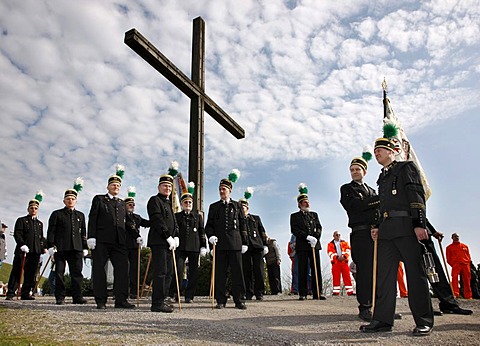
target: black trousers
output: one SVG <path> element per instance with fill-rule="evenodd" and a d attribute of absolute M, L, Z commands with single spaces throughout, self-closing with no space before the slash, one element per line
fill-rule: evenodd
<path fill-rule="evenodd" d="M 298 269 L 298 286 L 299 296 L 307 296 L 308 265 L 310 264 L 313 299 L 318 299 L 317 289 L 315 275 L 315 264 L 317 267 L 319 291 L 322 295 L 322 277 L 320 263 L 320 256 L 319 251 L 314 249 L 316 252 L 315 256 L 316 258 L 316 263 L 314 263 L 313 258 L 313 254 L 312 250 L 306 251 L 297 251 Z"/>
<path fill-rule="evenodd" d="M 282 292 L 281 278 L 281 274 L 280 267 L 277 263 L 272 263 L 274 264 L 267 265 L 267 270 L 269 282 L 270 287 L 272 296 Z"/>
<path fill-rule="evenodd" d="M 264 269 L 263 252 L 263 248 L 261 249 L 249 248 L 242 256 L 243 271 L 246 294 L 247 299 L 251 298 L 254 296 L 259 297 L 263 296 L 265 290 L 264 277 Z"/>
<path fill-rule="evenodd" d="M 228 268 L 230 268 L 232 287 L 232 295 L 235 305 L 244 302 L 245 288 L 242 263 L 242 255 L 240 250 L 216 250 L 215 267 L 215 298 L 218 304 L 226 304 L 227 299 L 226 294 L 226 287 Z"/>
<path fill-rule="evenodd" d="M 64 299 L 66 295 L 64 280 L 64 275 L 67 262 L 68 264 L 72 286 L 72 296 L 74 301 L 82 300 L 82 287 L 83 277 L 82 273 L 83 265 L 83 251 L 78 251 L 73 250 L 69 251 L 63 251 L 54 253 L 55 269 L 55 295 L 56 299 Z"/>
<path fill-rule="evenodd" d="M 367 310 L 371 309 L 372 305 L 373 270 L 373 261 L 374 243 L 371 237 L 370 229 L 364 229 L 366 230 L 353 231 L 350 235 L 350 242 L 352 259 L 356 266 L 356 275 L 355 279 L 356 285 L 356 295 L 359 306 L 359 310 Z"/>
<path fill-rule="evenodd" d="M 105 304 L 107 300 L 107 282 L 105 266 L 109 258 L 114 269 L 114 284 L 113 288 L 116 302 L 120 304 L 127 301 L 128 293 L 128 257 L 125 245 L 105 243 L 97 242 L 96 248 L 92 251 L 93 263 L 92 268 L 93 290 L 95 300 L 97 304 Z"/>
<path fill-rule="evenodd" d="M 185 268 L 185 263 L 188 258 L 188 271 L 187 280 L 188 278 L 187 286 L 185 290 L 185 299 L 194 299 L 198 278 L 198 266 L 199 252 L 183 251 L 176 251 L 176 259 L 178 279 L 178 282 L 181 288 L 183 280 L 183 275 Z M 176 280 L 172 279 L 172 282 L 170 288 L 170 296 L 173 297 L 177 295 L 177 291 Z"/>
<path fill-rule="evenodd" d="M 394 319 L 396 300 L 397 271 L 399 260 L 404 263 L 407 279 L 407 284 L 409 292 L 408 297 L 409 305 L 414 319 L 417 326 L 433 326 L 433 313 L 428 284 L 423 265 L 422 252 L 421 246 L 418 242 L 412 230 L 412 235 L 390 239 L 378 239 L 378 267 L 376 297 L 376 301 L 372 319 L 392 325 L 394 324 Z"/>
<path fill-rule="evenodd" d="M 157 246 L 151 246 L 152 260 L 151 264 L 153 271 L 152 305 L 153 306 L 159 306 L 165 303 L 164 301 L 168 294 L 171 283 L 173 271 L 172 255 L 170 251 L 167 246 L 155 245 Z"/>
<path fill-rule="evenodd" d="M 40 254 L 33 253 L 29 252 L 31 253 L 26 254 L 26 258 L 24 270 L 23 275 L 23 284 L 21 288 L 21 297 L 26 298 L 30 295 L 30 291 L 35 287 L 36 281 L 36 275 L 38 264 L 39 264 Z M 21 269 L 24 257 L 24 253 L 19 254 L 15 253 L 11 271 L 9 279 L 8 286 L 7 296 L 12 298 L 15 294 L 19 286 L 20 282 Z"/>
<path fill-rule="evenodd" d="M 137 294 L 137 286 L 138 264 L 138 248 L 134 249 L 128 249 L 129 272 L 129 293 L 132 294 Z"/>

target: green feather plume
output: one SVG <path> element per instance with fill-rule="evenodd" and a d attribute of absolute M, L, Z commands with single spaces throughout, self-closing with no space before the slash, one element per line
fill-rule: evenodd
<path fill-rule="evenodd" d="M 298 189 L 301 195 L 302 194 L 308 194 L 308 188 L 304 183 L 300 183 L 298 187 Z"/>
<path fill-rule="evenodd" d="M 116 167 L 116 175 L 120 177 L 122 179 L 123 179 L 125 171 L 125 167 L 123 165 L 117 164 Z"/>
<path fill-rule="evenodd" d="M 84 185 L 84 181 L 83 178 L 79 177 L 75 179 L 73 189 L 78 192 L 77 193 L 81 191 L 82 190 Z"/>
<path fill-rule="evenodd" d="M 171 165 L 168 170 L 168 174 L 174 177 L 178 174 L 179 165 L 177 161 L 173 161 L 172 160 Z"/>
<path fill-rule="evenodd" d="M 240 176 L 240 171 L 237 169 L 232 169 L 231 173 L 228 176 L 229 181 L 231 181 L 233 183 L 237 182 Z"/>
<path fill-rule="evenodd" d="M 42 202 L 43 200 L 44 194 L 40 189 L 36 194 L 34 198 L 36 200 L 39 202 Z"/>
<path fill-rule="evenodd" d="M 244 193 L 244 198 L 248 200 L 249 199 L 251 198 L 254 192 L 254 191 L 253 187 L 247 187 L 246 191 Z"/>
<path fill-rule="evenodd" d="M 135 198 L 136 194 L 136 188 L 133 186 L 129 186 L 127 189 L 127 191 L 128 197 Z"/>
<path fill-rule="evenodd" d="M 194 182 L 189 182 L 187 186 L 187 189 L 188 193 L 189 193 L 193 195 L 195 190 L 195 186 Z"/>
<path fill-rule="evenodd" d="M 366 160 L 367 162 L 371 160 L 373 157 L 373 155 L 370 147 L 368 146 L 363 147 L 362 158 Z"/>
<path fill-rule="evenodd" d="M 398 127 L 392 122 L 386 122 L 384 125 L 383 129 L 384 137 L 389 139 L 398 135 Z"/>

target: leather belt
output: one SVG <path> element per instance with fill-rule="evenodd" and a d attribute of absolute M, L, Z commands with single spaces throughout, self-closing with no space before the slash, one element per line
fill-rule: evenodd
<path fill-rule="evenodd" d="M 384 218 L 399 217 L 410 217 L 410 212 L 406 211 L 396 211 L 392 210 L 394 211 L 384 211 L 382 214 Z"/>
<path fill-rule="evenodd" d="M 358 226 L 354 226 L 350 229 L 352 229 L 352 232 L 359 231 L 370 231 L 371 229 L 371 227 L 367 225 L 360 225 Z"/>

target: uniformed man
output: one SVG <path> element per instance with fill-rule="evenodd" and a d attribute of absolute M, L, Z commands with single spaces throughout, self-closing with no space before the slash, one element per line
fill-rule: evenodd
<path fill-rule="evenodd" d="M 124 201 L 118 197 L 121 187 L 124 170 L 123 166 L 118 165 L 116 174 L 109 176 L 106 195 L 97 195 L 93 198 L 91 208 L 89 213 L 87 246 L 92 250 L 93 263 L 92 268 L 93 291 L 98 309 L 106 309 L 107 295 L 107 280 L 105 266 L 109 258 L 114 268 L 114 285 L 113 289 L 115 297 L 115 308 L 133 309 L 135 306 L 127 301 L 128 295 L 128 257 L 126 245 L 126 228 L 125 230 L 126 209 Z"/>
<path fill-rule="evenodd" d="M 31 291 L 35 286 L 35 279 L 37 267 L 40 259 L 40 255 L 46 252 L 46 248 L 45 239 L 43 235 L 43 224 L 38 218 L 38 212 L 40 204 L 43 199 L 43 194 L 41 191 L 36 194 L 35 198 L 29 201 L 28 208 L 28 215 L 18 218 L 16 221 L 14 229 L 14 237 L 16 244 L 10 277 L 8 284 L 8 290 L 6 296 L 6 300 L 13 300 L 20 283 L 22 266 L 25 262 L 23 274 L 24 279 L 20 294 L 22 300 L 34 300 L 35 298 L 31 295 Z"/>
<path fill-rule="evenodd" d="M 434 322 L 433 313 L 426 274 L 422 262 L 422 245 L 418 243 L 428 239 L 428 234 L 426 230 L 425 195 L 418 169 L 412 161 L 397 162 L 394 155 L 395 145 L 392 141 L 386 138 L 378 138 L 375 143 L 374 153 L 377 161 L 383 168 L 378 180 L 380 204 L 380 215 L 379 226 L 374 227 L 371 232 L 373 240 L 378 240 L 378 258 L 379 258 L 377 279 L 376 302 L 373 314 L 373 318 L 370 324 L 361 326 L 360 330 L 368 333 L 386 331 L 391 331 L 393 326 L 396 301 L 396 279 L 399 260 L 404 262 L 409 290 L 408 301 L 416 326 L 413 331 L 414 336 L 430 335 Z"/>
<path fill-rule="evenodd" d="M 135 200 L 134 200 L 136 193 L 134 187 L 130 186 L 127 188 L 128 193 L 128 197 L 124 199 L 127 213 L 126 216 L 126 242 L 128 254 L 129 266 L 129 295 L 132 300 L 137 298 L 138 257 L 138 250 L 143 244 L 143 239 L 140 233 L 140 227 L 144 227 L 146 228 L 150 227 L 150 221 L 143 218 L 138 214 L 134 213 L 135 209 Z"/>
<path fill-rule="evenodd" d="M 369 186 L 364 182 L 364 178 L 367 172 L 368 162 L 369 157 L 365 154 L 365 157 L 357 157 L 353 158 L 350 164 L 350 173 L 352 181 L 341 186 L 340 191 L 341 197 L 340 202 L 347 213 L 348 217 L 348 225 L 351 229 L 350 239 L 352 259 L 356 266 L 356 295 L 358 303 L 359 317 L 368 322 L 371 320 L 373 269 L 373 260 L 374 244 L 370 232 L 372 225 L 376 224 L 378 219 L 378 213 L 379 199 L 374 189 Z"/>
<path fill-rule="evenodd" d="M 55 288 L 54 292 L 57 306 L 65 304 L 65 297 L 66 293 L 64 281 L 64 275 L 67 262 L 68 264 L 72 286 L 72 292 L 73 304 L 86 304 L 87 300 L 83 298 L 82 292 L 83 274 L 82 276 L 83 262 L 83 257 L 88 254 L 86 238 L 86 230 L 85 217 L 82 212 L 75 209 L 78 193 L 83 188 L 83 181 L 80 177 L 76 179 L 73 189 L 67 189 L 64 194 L 63 202 L 66 207 L 54 211 L 51 215 L 49 219 L 47 234 L 47 244 L 49 255 L 52 256 L 56 265 L 55 274 Z"/>
<path fill-rule="evenodd" d="M 242 260 L 245 286 L 246 290 L 246 299 L 250 301 L 254 295 L 257 300 L 263 300 L 263 295 L 265 290 L 264 277 L 264 263 L 263 256 L 268 253 L 266 234 L 264 227 L 259 216 L 255 215 L 249 213 L 249 203 L 248 199 L 253 195 L 253 188 L 248 187 L 243 198 L 239 200 L 242 206 L 246 221 L 247 233 L 247 243 L 248 249 L 242 256 Z"/>
<path fill-rule="evenodd" d="M 187 192 L 182 194 L 180 199 L 182 211 L 175 214 L 179 230 L 179 246 L 176 252 L 176 259 L 178 279 L 179 285 L 182 281 L 185 266 L 188 261 L 188 275 L 187 286 L 185 290 L 185 303 L 192 303 L 194 298 L 197 285 L 199 256 L 203 257 L 207 254 L 205 232 L 203 218 L 198 212 L 193 210 L 193 192 Z M 171 292 L 171 296 L 175 295 L 177 291 L 176 284 L 176 280 L 172 280 Z"/>
<path fill-rule="evenodd" d="M 281 264 L 281 250 L 276 239 L 270 238 L 267 233 L 267 243 L 268 251 L 265 256 L 265 260 L 267 267 L 268 278 L 271 292 L 272 295 L 276 295 L 282 293 L 281 274 L 280 266 Z"/>
<path fill-rule="evenodd" d="M 210 205 L 206 224 L 205 231 L 210 243 L 215 246 L 215 289 L 216 308 L 221 309 L 225 307 L 227 302 L 226 287 L 228 268 L 230 267 L 232 286 L 232 295 L 236 308 L 243 310 L 247 308 L 244 301 L 245 289 L 242 264 L 242 254 L 248 250 L 247 241 L 247 234 L 244 214 L 240 203 L 231 199 L 230 195 L 233 188 L 232 182 L 237 180 L 239 172 L 236 170 L 229 175 L 229 179 L 222 179 L 219 184 L 219 190 L 220 200 Z"/>
<path fill-rule="evenodd" d="M 152 257 L 153 279 L 152 301 L 151 312 L 158 312 L 171 313 L 174 309 L 172 305 L 165 301 L 168 295 L 173 273 L 173 264 L 171 251 L 176 249 L 179 244 L 178 231 L 178 227 L 171 204 L 170 197 L 173 187 L 173 177 L 168 174 L 160 175 L 158 187 L 158 194 L 151 197 L 147 204 L 147 210 L 151 224 L 148 239 L 148 245 L 151 249 Z"/>
<path fill-rule="evenodd" d="M 351 278 L 350 269 L 348 263 L 351 251 L 350 246 L 345 240 L 341 239 L 341 233 L 336 229 L 333 234 L 333 240 L 327 244 L 327 253 L 330 259 L 332 266 L 333 296 L 339 296 L 341 289 L 341 276 L 343 280 L 346 291 L 349 296 L 354 294 Z"/>
<path fill-rule="evenodd" d="M 298 260 L 298 282 L 299 300 L 306 300 L 307 296 L 307 285 L 308 267 L 310 264 L 312 279 L 312 287 L 313 299 L 325 300 L 326 299 L 322 292 L 322 277 L 320 263 L 320 257 L 319 250 L 321 250 L 321 245 L 319 241 L 322 233 L 322 227 L 317 213 L 310 210 L 310 206 L 307 187 L 302 182 L 299 186 L 300 194 L 297 196 L 298 212 L 291 214 L 290 219 L 290 224 L 291 232 L 296 238 L 296 260 Z M 319 288 L 317 292 L 317 281 L 314 276 L 317 272 Z M 315 262 L 313 256 L 313 251 L 316 251 Z M 317 295 L 320 291 L 320 297 Z"/>

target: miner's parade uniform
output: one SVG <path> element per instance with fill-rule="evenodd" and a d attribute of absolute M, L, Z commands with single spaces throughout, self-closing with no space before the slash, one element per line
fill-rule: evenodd
<path fill-rule="evenodd" d="M 45 239 L 43 235 L 43 224 L 37 217 L 39 207 L 44 195 L 40 192 L 30 201 L 28 207 L 29 214 L 17 219 L 14 228 L 14 236 L 16 243 L 13 262 L 8 285 L 8 289 L 6 297 L 7 300 L 12 300 L 21 282 L 22 263 L 25 260 L 23 275 L 24 280 L 21 289 L 21 300 L 33 300 L 34 298 L 30 293 L 35 286 L 36 273 L 40 258 L 40 255 L 46 251 Z"/>
<path fill-rule="evenodd" d="M 373 266 L 373 259 L 374 243 L 371 237 L 370 230 L 378 221 L 378 215 L 379 199 L 374 189 L 363 182 L 363 177 L 367 171 L 367 162 L 368 156 L 366 153 L 363 157 L 356 157 L 352 159 L 350 166 L 350 172 L 357 181 L 353 180 L 349 183 L 343 185 L 340 189 L 341 198 L 340 202 L 347 213 L 348 217 L 348 225 L 351 229 L 350 240 L 352 259 L 356 266 L 356 290 L 357 300 L 359 304 L 359 317 L 369 322 L 371 318 L 372 296 Z M 361 169 L 356 171 L 357 168 Z"/>

